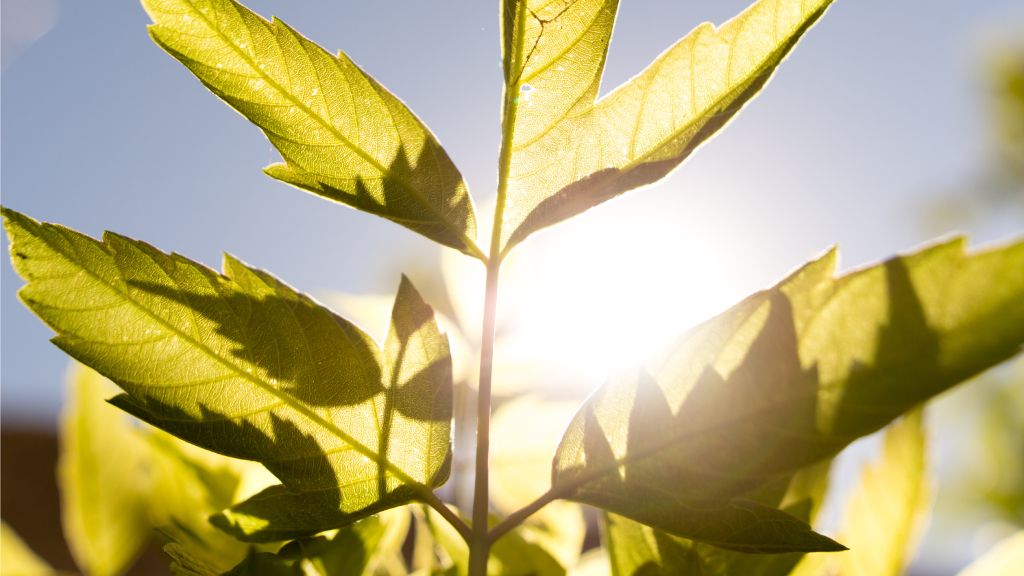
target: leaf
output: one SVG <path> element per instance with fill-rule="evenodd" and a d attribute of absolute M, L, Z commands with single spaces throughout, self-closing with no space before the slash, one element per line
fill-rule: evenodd
<path fill-rule="evenodd" d="M 152 21 L 150 35 L 157 44 L 185 65 L 207 88 L 263 130 L 285 161 L 265 168 L 268 175 L 305 190 L 391 220 L 446 245 L 482 258 L 482 254 L 475 244 L 476 226 L 472 201 L 462 177 L 433 135 L 402 102 L 355 65 L 343 52 L 333 56 L 277 19 L 268 21 L 233 0 L 141 0 Z"/>
<path fill-rule="evenodd" d="M 750 501 L 750 493 L 811 463 L 832 456 L 856 438 L 877 430 L 895 417 L 957 383 L 1017 353 L 1024 342 L 1024 245 L 1021 241 L 968 256 L 960 238 L 835 279 L 835 251 L 801 269 L 773 288 L 756 294 L 683 336 L 663 362 L 611 380 L 595 392 L 572 421 L 555 459 L 553 485 L 560 495 L 605 509 L 680 536 L 742 551 L 807 551 L 837 549 L 832 541 L 813 534 L 807 525 L 779 511 Z"/>
<path fill-rule="evenodd" d="M 1001 541 L 979 559 L 975 561 L 962 571 L 957 576 L 1010 576 L 1017 573 L 1024 562 L 1024 531 L 1020 531 L 1015 534 Z"/>
<path fill-rule="evenodd" d="M 337 527 L 416 498 L 447 480 L 450 463 L 451 379 L 446 345 L 427 306 L 404 279 L 394 308 L 393 333 L 383 354 L 360 329 L 268 275 L 227 256 L 224 276 L 177 255 L 168 255 L 138 241 L 107 233 L 102 243 L 58 225 L 42 224 L 5 208 L 4 216 L 16 269 L 29 283 L 19 292 L 22 301 L 58 333 L 54 344 L 116 382 L 126 392 L 111 401 L 138 417 L 192 443 L 224 455 L 261 462 L 282 481 L 219 517 L 220 525 L 244 540 L 279 540 Z M 381 367 L 385 355 L 392 364 Z"/>
<path fill-rule="evenodd" d="M 844 527 L 840 533 L 844 542 L 850 547 L 850 551 L 837 557 L 843 576 L 900 576 L 911 558 L 926 519 L 932 493 L 927 461 L 927 445 L 922 410 L 918 408 L 890 426 L 885 435 L 883 451 L 879 460 L 864 470 L 860 483 L 848 501 L 844 515 Z"/>
<path fill-rule="evenodd" d="M 713 135 L 761 89 L 804 32 L 824 13 L 831 0 L 759 0 L 719 29 L 706 22 L 670 47 L 641 73 L 595 102 L 617 7 L 618 0 L 504 0 L 503 9 L 505 92 L 501 175 L 507 178 L 506 204 L 502 216 L 501 241 L 503 254 L 532 233 L 572 216 L 628 190 L 658 181 L 687 158 L 694 149 Z"/>
<path fill-rule="evenodd" d="M 124 414 L 105 403 L 104 399 L 116 392 L 116 387 L 94 371 L 75 364 L 67 379 L 68 401 L 61 419 L 60 433 L 61 447 L 58 465 L 58 477 L 61 500 L 61 518 L 66 539 L 78 566 L 88 575 L 117 575 L 125 573 L 150 538 L 149 497 L 153 488 L 145 440 Z"/>
<path fill-rule="evenodd" d="M 677 576 L 730 576 L 736 574 L 747 576 L 786 576 L 801 561 L 802 553 L 762 555 L 737 552 L 674 536 L 614 514 L 605 514 L 603 534 L 614 576 L 626 576 L 642 574 L 661 574 Z M 758 499 L 763 504 L 780 507 L 792 513 L 801 520 L 811 522 L 824 499 L 831 461 L 825 460 L 803 469 L 781 485 L 783 492 L 775 485 L 761 492 Z"/>
<path fill-rule="evenodd" d="M 351 526 L 329 533 L 319 535 L 309 539 L 295 541 L 285 545 L 277 554 L 287 560 L 307 576 L 360 576 L 365 573 L 376 553 L 376 549 L 387 531 L 387 525 L 382 516 L 371 516 Z"/>
<path fill-rule="evenodd" d="M 6 576 L 55 576 L 56 572 L 32 551 L 6 522 L 0 522 L 0 572 Z"/>

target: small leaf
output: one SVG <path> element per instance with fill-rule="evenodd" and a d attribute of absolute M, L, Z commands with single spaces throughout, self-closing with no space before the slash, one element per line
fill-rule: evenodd
<path fill-rule="evenodd" d="M 6 576 L 56 576 L 57 573 L 32 551 L 6 522 L 0 522 L 0 572 Z"/>
<path fill-rule="evenodd" d="M 579 0 L 573 1 L 505 0 L 503 12 L 505 82 L 503 162 L 507 162 L 507 201 L 501 230 L 504 253 L 531 233 L 572 216 L 628 190 L 658 181 L 687 158 L 694 149 L 713 135 L 761 89 L 804 32 L 822 15 L 832 0 L 759 0 L 718 29 L 706 22 L 669 48 L 641 73 L 595 102 L 617 7 L 618 0 Z"/>
<path fill-rule="evenodd" d="M 813 551 L 839 548 L 827 538 L 814 535 L 806 524 L 782 512 L 748 501 L 755 491 L 811 463 L 832 456 L 856 438 L 875 431 L 905 411 L 965 379 L 1018 353 L 1024 340 L 1024 241 L 967 256 L 961 240 L 954 240 L 835 279 L 835 252 L 804 267 L 774 288 L 753 295 L 730 310 L 684 335 L 663 362 L 609 381 L 592 396 L 573 420 L 556 456 L 553 485 L 562 494 L 680 536 L 742 551 Z"/>
<path fill-rule="evenodd" d="M 450 357 L 427 358 L 426 353 L 443 354 L 446 348 L 425 304 L 404 281 L 393 322 L 404 344 L 420 348 L 404 358 L 397 382 L 390 379 L 392 367 L 382 370 L 381 352 L 371 338 L 356 327 L 267 274 L 227 257 L 224 276 L 177 255 L 168 255 L 138 241 L 107 233 L 102 243 L 63 227 L 39 223 L 5 208 L 4 215 L 17 271 L 29 282 L 19 293 L 23 301 L 59 334 L 53 341 L 69 354 L 102 373 L 126 391 L 111 402 L 138 417 L 192 443 L 228 456 L 261 462 L 283 482 L 239 505 L 252 522 L 242 523 L 237 516 L 222 516 L 222 524 L 241 538 L 271 540 L 302 535 L 344 525 L 381 510 L 407 502 L 447 479 L 449 466 L 451 403 Z M 271 511 L 288 515 L 266 518 Z"/>
<path fill-rule="evenodd" d="M 206 87 L 263 130 L 286 161 L 266 168 L 268 175 L 305 190 L 391 220 L 443 244 L 477 256 L 483 255 L 475 244 L 476 226 L 472 202 L 462 177 L 428 128 L 399 100 L 341 53 L 334 56 L 276 19 L 268 21 L 233 0 L 141 0 L 153 23 L 149 30 L 154 41 L 186 66 Z"/>
<path fill-rule="evenodd" d="M 993 548 L 958 574 L 958 576 L 1011 576 L 1017 573 L 1024 564 L 1024 531 L 1020 531 L 996 544 Z"/>
<path fill-rule="evenodd" d="M 308 576 L 362 576 L 377 552 L 377 548 L 387 530 L 387 526 L 380 516 L 371 516 L 351 526 L 329 533 L 318 535 L 312 538 L 292 542 L 286 545 L 278 552 L 278 556 L 287 560 Z"/>
<path fill-rule="evenodd" d="M 146 444 L 141 434 L 123 413 L 103 401 L 118 390 L 114 385 L 95 372 L 80 365 L 74 365 L 68 377 L 68 402 L 61 419 L 61 448 L 58 466 L 58 477 L 61 500 L 61 517 L 65 536 L 77 564 L 85 574 L 101 576 L 124 574 L 149 540 L 151 526 L 148 512 L 152 483 Z"/>

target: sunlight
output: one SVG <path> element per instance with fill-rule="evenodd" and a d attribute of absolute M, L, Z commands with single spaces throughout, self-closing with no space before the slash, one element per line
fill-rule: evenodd
<path fill-rule="evenodd" d="M 513 254 L 501 278 L 500 316 L 503 327 L 498 353 L 523 368 L 533 364 L 530 377 L 542 379 L 528 388 L 552 387 L 574 394 L 589 392 L 616 371 L 637 364 L 690 327 L 718 313 L 737 301 L 736 265 L 720 255 L 730 252 L 716 239 L 701 238 L 701 231 L 682 231 L 671 217 L 642 213 L 623 218 L 622 214 L 596 213 L 547 232 Z"/>

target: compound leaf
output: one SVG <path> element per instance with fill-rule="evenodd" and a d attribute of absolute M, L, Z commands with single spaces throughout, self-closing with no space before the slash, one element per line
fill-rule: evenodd
<path fill-rule="evenodd" d="M 367 515 L 413 499 L 447 480 L 449 466 L 451 402 L 450 358 L 429 309 L 407 281 L 401 284 L 393 324 L 411 349 L 398 370 L 382 367 L 382 353 L 371 338 L 347 321 L 270 276 L 227 256 L 224 276 L 178 255 L 167 255 L 146 244 L 107 232 L 103 243 L 63 227 L 38 222 L 4 208 L 15 268 L 29 283 L 18 293 L 25 304 L 58 333 L 53 342 L 72 356 L 116 382 L 125 392 L 111 401 L 137 417 L 197 445 L 228 456 L 261 462 L 283 482 L 243 503 L 252 514 L 248 525 L 224 524 L 240 538 L 276 540 L 345 525 Z M 271 501 L 292 501 L 291 514 L 280 518 L 261 517 L 258 512 L 274 509 Z"/>
<path fill-rule="evenodd" d="M 474 242 L 476 227 L 472 201 L 461 175 L 433 135 L 405 105 L 340 52 L 334 56 L 278 20 L 268 21 L 233 0 L 142 0 L 142 4 L 154 23 L 149 30 L 154 41 L 188 68 L 210 90 L 263 130 L 270 142 L 279 150 L 285 162 L 267 167 L 268 175 L 297 187 L 399 223 L 438 242 L 481 257 Z"/>
<path fill-rule="evenodd" d="M 961 238 L 834 279 L 835 251 L 801 269 L 775 287 L 755 294 L 723 314 L 685 334 L 663 361 L 606 383 L 586 403 L 570 425 L 555 459 L 553 489 L 573 500 L 594 505 L 673 534 L 741 551 L 807 551 L 837 549 L 831 540 L 814 536 L 807 525 L 782 512 L 750 500 L 751 493 L 805 466 L 835 454 L 854 439 L 877 430 L 902 413 L 959 382 L 1018 353 L 1024 340 L 1024 241 L 966 256 Z"/>
<path fill-rule="evenodd" d="M 103 401 L 118 390 L 98 373 L 76 364 L 68 378 L 68 402 L 61 419 L 61 448 L 58 465 L 58 478 L 61 500 L 61 518 L 66 539 L 77 564 L 85 574 L 101 576 L 124 574 L 148 541 L 151 528 L 148 499 L 153 490 L 145 441 L 128 417 Z"/>
<path fill-rule="evenodd" d="M 503 7 L 505 90 L 502 165 L 507 188 L 501 231 L 504 252 L 533 232 L 572 216 L 628 190 L 657 181 L 681 163 L 699 145 L 715 133 L 761 89 L 804 32 L 822 15 L 832 0 L 760 0 L 718 29 L 706 22 L 669 48 L 641 73 L 600 100 L 596 99 L 618 0 L 505 0 Z"/>

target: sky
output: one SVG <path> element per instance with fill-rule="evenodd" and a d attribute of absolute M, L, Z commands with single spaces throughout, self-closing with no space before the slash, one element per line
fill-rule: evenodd
<path fill-rule="evenodd" d="M 984 164 L 987 143 L 983 62 L 988 54 L 1024 27 L 1024 9 L 1017 0 L 935 1 L 839 0 L 792 53 L 763 93 L 724 130 L 662 183 L 624 196 L 531 239 L 516 251 L 520 271 L 503 305 L 545 325 L 535 327 L 553 353 L 583 363 L 629 342 L 653 343 L 769 284 L 835 243 L 840 246 L 843 269 L 864 265 L 948 232 L 969 232 L 973 244 L 997 241 L 1024 230 L 1020 212 L 979 219 L 968 214 L 949 214 L 939 230 L 923 216 L 942 194 L 971 182 Z M 295 190 L 261 174 L 278 156 L 260 132 L 206 91 L 185 69 L 146 38 L 147 16 L 136 2 L 2 0 L 0 191 L 5 206 L 97 236 L 107 228 L 216 267 L 227 251 L 307 292 L 394 293 L 403 270 L 440 268 L 442 260 L 429 240 L 388 222 Z M 482 221 L 495 187 L 501 89 L 497 2 L 474 0 L 260 1 L 247 3 L 260 14 L 277 16 L 330 50 L 341 49 L 408 104 L 436 134 L 468 181 Z M 0 264 L 0 312 L 2 319 L 0 400 L 3 421 L 52 427 L 61 405 L 67 358 L 47 341 L 52 334 L 15 299 L 20 282 L 7 262 Z M 625 81 L 700 21 L 722 22 L 746 6 L 738 0 L 642 0 L 622 2 L 601 93 Z M 587 374 L 576 387 L 585 391 L 594 375 Z"/>

